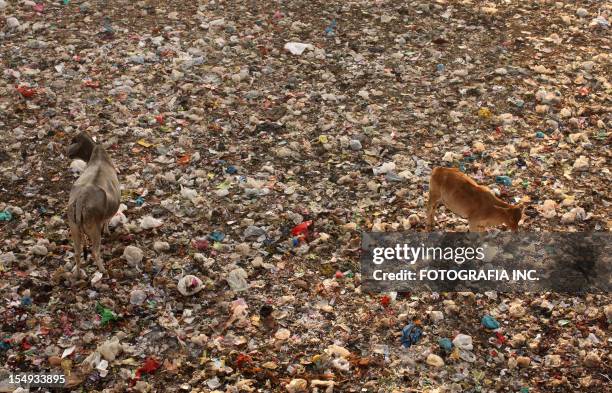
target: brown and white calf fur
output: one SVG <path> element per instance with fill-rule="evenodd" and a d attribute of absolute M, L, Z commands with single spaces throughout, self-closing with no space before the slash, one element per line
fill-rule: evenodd
<path fill-rule="evenodd" d="M 72 159 L 77 158 L 87 162 L 87 166 L 73 186 L 68 203 L 67 215 L 75 250 L 76 278 L 81 275 L 80 264 L 84 235 L 90 239 L 92 247 L 92 256 L 100 272 L 106 273 L 100 253 L 102 228 L 108 233 L 108 222 L 117 212 L 120 202 L 120 188 L 116 170 L 108 154 L 101 146 L 97 145 L 87 133 L 83 132 L 73 138 L 71 144 L 67 150 L 67 156 Z"/>
<path fill-rule="evenodd" d="M 472 179 L 457 169 L 437 167 L 433 169 L 430 180 L 429 199 L 427 208 L 428 220 L 427 230 L 431 231 L 434 224 L 434 217 L 436 208 L 441 203 L 454 213 L 468 220 L 470 231 L 481 231 L 488 227 L 504 224 L 513 231 L 517 231 L 519 222 L 522 218 L 523 208 L 522 203 L 514 206 L 507 203 L 496 197 L 489 188 L 479 185 Z"/>

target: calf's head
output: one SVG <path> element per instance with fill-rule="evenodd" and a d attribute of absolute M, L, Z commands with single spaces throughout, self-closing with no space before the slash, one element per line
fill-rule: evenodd
<path fill-rule="evenodd" d="M 506 209 L 507 213 L 506 225 L 513 231 L 518 231 L 518 225 L 522 218 L 524 209 L 524 205 L 521 203 L 517 205 Z"/>
<path fill-rule="evenodd" d="M 95 143 L 89 134 L 85 132 L 82 132 L 72 138 L 71 143 L 66 152 L 68 157 L 72 159 L 78 158 L 86 162 L 89 162 Z"/>

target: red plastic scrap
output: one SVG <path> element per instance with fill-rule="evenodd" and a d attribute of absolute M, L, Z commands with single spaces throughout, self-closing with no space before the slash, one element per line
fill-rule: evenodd
<path fill-rule="evenodd" d="M 501 333 L 500 332 L 496 332 L 497 340 L 498 341 L 500 345 L 502 345 L 504 344 L 506 340 L 505 336 Z"/>
<path fill-rule="evenodd" d="M 201 251 L 209 248 L 209 244 L 208 240 L 204 239 L 196 239 L 192 240 L 192 246 Z"/>
<path fill-rule="evenodd" d="M 242 353 L 238 355 L 235 361 L 235 364 L 238 369 L 245 367 L 248 364 L 252 362 L 252 360 L 251 356 L 244 354 L 243 355 Z"/>
<path fill-rule="evenodd" d="M 386 308 L 387 307 L 390 305 L 391 299 L 388 295 L 384 295 L 380 300 L 380 304 L 384 307 Z"/>
<path fill-rule="evenodd" d="M 157 123 L 161 125 L 163 125 L 165 122 L 163 115 L 157 115 L 154 117 Z"/>
<path fill-rule="evenodd" d="M 152 358 L 148 358 L 142 366 L 136 370 L 135 377 L 136 380 L 140 379 L 143 373 L 152 373 L 157 370 L 160 366 L 160 364 L 156 359 Z"/>
<path fill-rule="evenodd" d="M 167 58 L 175 56 L 176 54 L 173 50 L 167 49 L 166 50 L 162 50 L 160 53 L 160 56 L 164 58 Z"/>
<path fill-rule="evenodd" d="M 194 288 L 198 286 L 198 280 L 194 277 L 189 284 L 189 288 Z"/>
<path fill-rule="evenodd" d="M 188 165 L 190 161 L 191 157 L 191 155 L 190 154 L 187 154 L 180 156 L 177 161 L 178 164 L 181 165 Z"/>
<path fill-rule="evenodd" d="M 312 224 L 312 221 L 309 220 L 301 223 L 294 227 L 291 231 L 292 236 L 298 236 L 303 235 L 307 233 L 308 229 Z"/>
<path fill-rule="evenodd" d="M 30 350 L 28 349 L 32 348 L 32 344 L 29 343 L 27 339 L 27 337 L 23 338 L 23 339 L 21 343 L 21 346 L 23 350 Z"/>
<path fill-rule="evenodd" d="M 30 88 L 26 86 L 15 86 L 16 90 L 24 97 L 26 98 L 30 98 L 34 96 L 36 93 L 36 89 L 34 88 Z"/>

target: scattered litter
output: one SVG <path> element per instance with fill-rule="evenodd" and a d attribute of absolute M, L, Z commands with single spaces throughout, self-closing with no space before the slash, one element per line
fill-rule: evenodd
<path fill-rule="evenodd" d="M 312 44 L 307 44 L 296 42 L 289 42 L 285 44 L 284 48 L 290 52 L 295 55 L 301 55 L 306 49 L 313 50 L 314 48 Z"/>
<path fill-rule="evenodd" d="M 472 337 L 468 335 L 462 334 L 458 334 L 453 340 L 452 342 L 454 346 L 462 350 L 466 350 L 470 351 L 474 348 L 473 347 Z"/>
<path fill-rule="evenodd" d="M 146 230 L 147 229 L 157 228 L 161 226 L 162 225 L 162 221 L 153 217 L 149 216 L 146 216 L 142 218 L 140 222 L 140 226 L 141 228 Z"/>
<path fill-rule="evenodd" d="M 203 286 L 203 282 L 198 277 L 191 275 L 186 275 L 179 280 L 177 286 L 178 291 L 184 296 L 190 296 L 195 294 L 202 290 Z"/>
<path fill-rule="evenodd" d="M 436 368 L 444 366 L 444 360 L 439 356 L 434 354 L 430 354 L 427 356 L 426 363 L 429 365 Z"/>
<path fill-rule="evenodd" d="M 129 266 L 133 267 L 137 267 L 143 259 L 144 255 L 143 251 L 137 247 L 133 246 L 127 246 L 124 250 L 123 254 L 123 258 L 128 262 Z"/>
<path fill-rule="evenodd" d="M 240 268 L 236 268 L 228 274 L 227 281 L 230 287 L 234 291 L 244 291 L 248 289 L 249 285 L 247 281 L 248 274 L 244 269 Z"/>

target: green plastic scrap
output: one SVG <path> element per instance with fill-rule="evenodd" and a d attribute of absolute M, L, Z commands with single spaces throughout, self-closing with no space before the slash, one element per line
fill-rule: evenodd
<path fill-rule="evenodd" d="M 11 220 L 12 218 L 12 214 L 7 210 L 0 212 L 0 221 L 7 221 L 7 222 Z"/>
<path fill-rule="evenodd" d="M 102 305 L 98 303 L 96 306 L 96 310 L 99 315 L 100 313 L 101 319 L 101 325 L 105 325 L 112 320 L 118 320 L 118 318 L 115 313 L 111 310 L 104 307 Z"/>
<path fill-rule="evenodd" d="M 571 321 L 564 319 L 562 319 L 558 321 L 558 325 L 561 326 L 565 326 L 569 324 L 570 324 Z"/>

